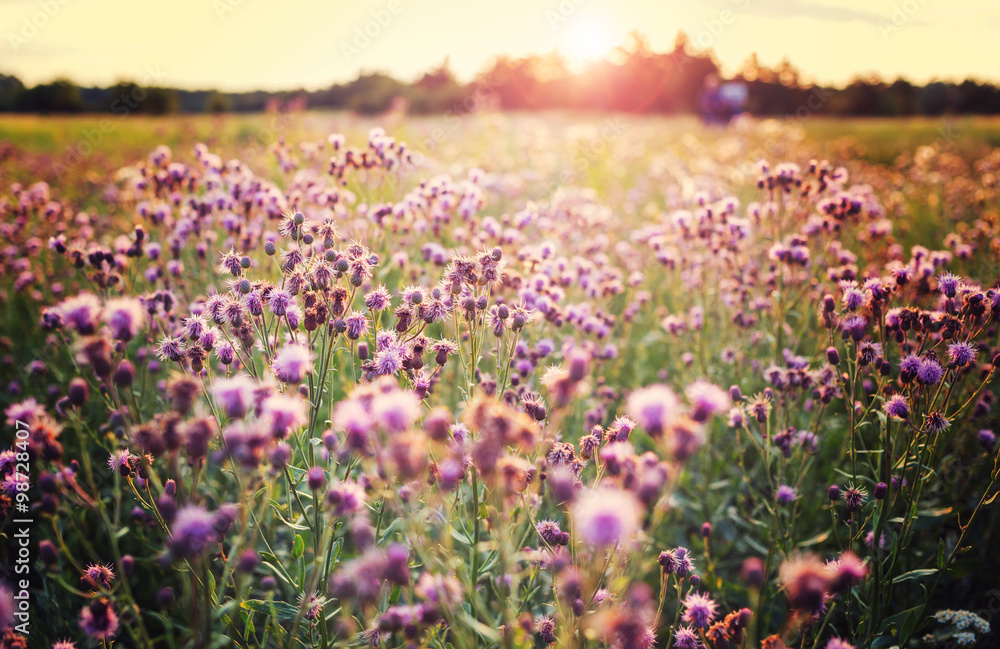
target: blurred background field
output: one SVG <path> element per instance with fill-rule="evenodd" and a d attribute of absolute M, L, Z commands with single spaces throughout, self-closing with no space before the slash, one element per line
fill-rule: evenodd
<path fill-rule="evenodd" d="M 801 120 L 749 120 L 728 130 L 703 124 L 696 116 L 661 116 L 556 112 L 538 113 L 496 112 L 443 116 L 361 115 L 345 112 L 309 112 L 209 115 L 142 116 L 84 115 L 76 116 L 0 115 L 0 178 L 7 182 L 27 182 L 33 179 L 58 179 L 62 170 L 83 169 L 96 173 L 115 169 L 147 153 L 161 143 L 184 152 L 200 142 L 221 153 L 237 157 L 244 153 L 261 153 L 283 138 L 293 143 L 322 138 L 332 131 L 363 134 L 376 125 L 389 128 L 413 149 L 429 157 L 460 151 L 471 157 L 486 144 L 514 143 L 526 132 L 553 139 L 558 146 L 544 153 L 570 155 L 577 144 L 584 149 L 588 166 L 601 165 L 610 147 L 601 147 L 600 141 L 619 137 L 612 127 L 607 135 L 600 132 L 610 123 L 621 124 L 629 136 L 638 131 L 664 146 L 685 136 L 709 145 L 724 139 L 735 130 L 747 133 L 754 153 L 780 152 L 788 145 L 769 138 L 760 123 L 789 126 L 810 152 L 839 163 L 861 162 L 891 167 L 900 156 L 928 145 L 972 161 L 1000 145 L 1000 117 L 974 116 L 891 118 L 835 118 L 816 116 Z M 511 155 L 495 161 L 513 167 L 525 161 Z M 486 131 L 490 138 L 478 138 Z"/>

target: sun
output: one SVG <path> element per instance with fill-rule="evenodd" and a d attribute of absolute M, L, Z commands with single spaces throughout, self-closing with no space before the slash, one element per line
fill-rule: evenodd
<path fill-rule="evenodd" d="M 606 24 L 594 17 L 588 16 L 569 21 L 566 27 L 559 50 L 571 63 L 579 65 L 593 62 L 604 58 L 613 48 L 615 44 L 611 33 Z"/>

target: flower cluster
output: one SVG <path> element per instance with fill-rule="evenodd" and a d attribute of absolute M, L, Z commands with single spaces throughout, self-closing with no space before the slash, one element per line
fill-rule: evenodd
<path fill-rule="evenodd" d="M 56 649 L 78 646 L 393 646 L 469 647 L 605 646 L 617 649 L 824 646 L 829 649 L 908 644 L 927 630 L 965 645 L 990 632 L 988 622 L 968 612 L 928 608 L 988 583 L 991 570 L 948 572 L 991 556 L 981 540 L 1000 479 L 994 404 L 1000 288 L 987 262 L 1000 248 L 996 153 L 969 166 L 924 150 L 891 168 L 855 162 L 761 163 L 749 183 L 741 158 L 758 137 L 778 135 L 775 154 L 803 160 L 815 152 L 782 125 L 767 122 L 697 145 L 641 127 L 610 147 L 605 190 L 548 184 L 560 171 L 542 131 L 465 133 L 461 143 L 490 164 L 424 160 L 382 129 L 277 141 L 263 157 L 197 144 L 190 154 L 162 146 L 114 174 L 102 195 L 75 201 L 64 187 L 14 185 L 0 203 L 9 248 L 2 251 L 0 304 L 39 326 L 3 330 L 4 402 L 5 425 L 21 432 L 0 455 L 0 517 L 10 521 L 26 492 L 41 535 L 33 562 L 42 584 L 37 607 L 75 612 L 45 632 Z M 953 231 L 938 242 L 911 224 L 912 196 L 941 197 L 956 211 L 940 223 Z M 23 646 L 9 587 L 0 584 L 0 646 Z M 13 338 L 24 335 L 35 356 L 28 361 Z"/>

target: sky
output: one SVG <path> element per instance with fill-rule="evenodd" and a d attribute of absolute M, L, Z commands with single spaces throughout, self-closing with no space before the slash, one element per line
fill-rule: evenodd
<path fill-rule="evenodd" d="M 121 80 L 183 88 L 217 88 L 228 91 L 321 88 L 357 77 L 359 71 L 385 71 L 407 82 L 447 61 L 460 80 L 469 81 L 498 55 L 520 56 L 557 50 L 580 68 L 623 42 L 631 30 L 641 31 L 655 51 L 670 50 L 679 29 L 685 31 L 696 45 L 713 48 L 726 73 L 734 71 L 753 52 L 762 64 L 774 65 L 786 56 L 807 80 L 842 85 L 857 76 L 875 73 L 890 80 L 900 75 L 920 84 L 933 79 L 976 79 L 1000 81 L 1000 48 L 995 46 L 1000 24 L 1000 5 L 991 0 L 583 0 L 195 0 L 0 0 L 0 73 L 16 75 L 29 86 L 63 76 L 83 85 L 108 85 Z"/>

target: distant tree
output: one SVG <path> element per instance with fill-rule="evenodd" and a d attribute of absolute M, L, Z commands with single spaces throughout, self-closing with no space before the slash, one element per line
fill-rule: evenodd
<path fill-rule="evenodd" d="M 634 30 L 606 59 L 574 71 L 558 52 L 520 57 L 500 56 L 470 84 L 462 84 L 453 74 L 448 57 L 413 83 L 404 83 L 384 73 L 361 71 L 356 79 L 315 91 L 221 93 L 216 90 L 186 90 L 146 87 L 126 80 L 108 88 L 79 88 L 65 78 L 27 89 L 16 77 L 0 74 L 0 111 L 14 110 L 43 113 L 93 111 L 119 115 L 185 112 L 261 112 L 271 105 L 291 110 L 325 108 L 376 114 L 404 104 L 414 113 L 463 113 L 487 106 L 509 110 L 589 110 L 669 114 L 696 113 L 702 108 L 701 97 L 712 97 L 708 87 L 723 81 L 714 51 L 709 47 L 700 47 L 685 32 L 677 32 L 672 49 L 658 53 L 645 36 Z M 1000 114 L 1000 86 L 972 79 L 956 83 L 934 82 L 922 87 L 900 78 L 890 83 L 874 76 L 854 78 L 844 89 L 828 88 L 804 82 L 799 70 L 785 57 L 773 68 L 763 64 L 752 53 L 732 77 L 748 86 L 747 111 L 753 115 L 802 118 L 816 114 L 851 116 L 890 116 L 960 114 Z"/>
<path fill-rule="evenodd" d="M 41 113 L 73 113 L 82 111 L 83 105 L 79 88 L 69 80 L 60 79 L 48 84 L 41 84 L 25 91 L 21 94 L 17 104 L 18 110 Z"/>
<path fill-rule="evenodd" d="M 921 114 L 935 116 L 944 114 L 953 110 L 957 102 L 956 92 L 953 85 L 942 82 L 932 82 L 925 86 L 918 95 L 918 109 Z"/>
<path fill-rule="evenodd" d="M 206 98 L 204 105 L 204 112 L 216 114 L 230 112 L 232 109 L 232 101 L 228 95 L 213 90 Z"/>
<path fill-rule="evenodd" d="M 179 103 L 174 89 L 154 87 L 155 88 L 147 88 L 147 97 L 142 103 L 141 107 L 142 112 L 154 115 L 164 115 L 177 112 Z"/>
<path fill-rule="evenodd" d="M 829 102 L 829 111 L 837 115 L 872 116 L 880 114 L 880 99 L 884 92 L 885 85 L 876 79 L 857 78 L 846 87 L 834 95 Z"/>
<path fill-rule="evenodd" d="M 469 110 L 463 107 L 464 100 L 470 95 L 470 91 L 462 86 L 456 79 L 451 71 L 449 59 L 447 57 L 440 67 L 426 73 L 410 87 L 406 97 L 410 103 L 410 110 L 415 113 L 465 112 Z"/>
<path fill-rule="evenodd" d="M 907 116 L 915 114 L 917 109 L 917 88 L 907 80 L 901 78 L 896 80 L 886 88 L 883 97 L 883 106 L 886 114 L 894 116 Z"/>
<path fill-rule="evenodd" d="M 21 96 L 25 90 L 24 84 L 15 76 L 0 74 L 0 111 L 9 111 L 14 110 L 17 106 Z"/>
<path fill-rule="evenodd" d="M 1000 114 L 1000 90 L 995 86 L 971 80 L 966 80 L 957 86 L 956 91 L 957 95 L 955 110 L 959 113 L 986 114 Z"/>
<path fill-rule="evenodd" d="M 406 85 L 386 74 L 378 73 L 364 73 L 355 80 L 345 86 L 345 107 L 363 114 L 374 114 L 387 110 L 392 100 L 398 96 L 405 95 L 407 89 Z"/>

